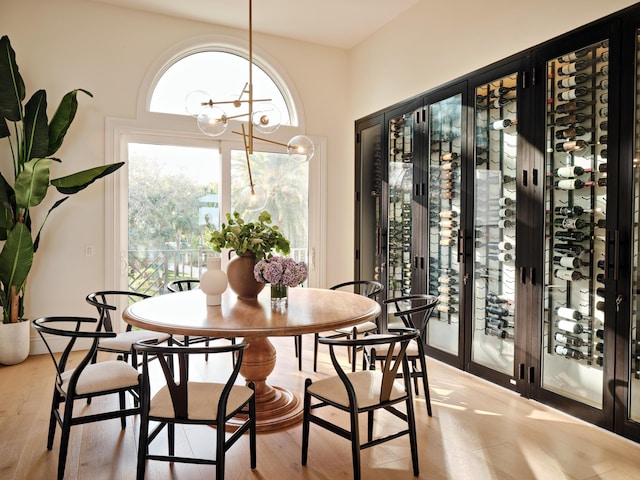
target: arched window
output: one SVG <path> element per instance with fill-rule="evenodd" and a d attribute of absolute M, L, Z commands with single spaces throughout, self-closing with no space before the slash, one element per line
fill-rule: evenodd
<path fill-rule="evenodd" d="M 191 92 L 199 90 L 207 93 L 213 101 L 225 101 L 239 98 L 248 79 L 249 65 L 249 60 L 237 54 L 224 51 L 208 51 L 190 54 L 174 63 L 164 72 L 154 88 L 149 107 L 151 112 L 166 113 L 183 115 L 187 114 L 185 107 L 185 99 Z M 264 99 L 275 105 L 281 113 L 281 125 L 291 125 L 289 112 L 290 107 L 278 85 L 264 70 L 254 63 L 252 75 L 254 99 Z M 246 113 L 246 108 L 237 112 Z"/>
<path fill-rule="evenodd" d="M 112 217 L 117 230 L 105 241 L 114 261 L 106 265 L 108 286 L 131 289 L 154 294 L 161 293 L 167 281 L 182 278 L 198 278 L 208 250 L 207 229 L 225 221 L 225 213 L 238 210 L 248 222 L 254 220 L 260 211 L 246 205 L 239 194 L 248 183 L 248 173 L 241 136 L 232 134 L 239 126 L 232 124 L 221 137 L 209 137 L 201 133 L 185 107 L 185 98 L 194 90 L 206 91 L 213 101 L 227 101 L 240 95 L 248 79 L 249 63 L 241 47 L 229 46 L 229 41 L 180 45 L 168 52 L 152 66 L 141 88 L 137 120 L 107 119 L 107 158 L 122 159 L 127 165 L 114 180 L 112 208 L 107 210 L 107 220 Z M 301 164 L 270 142 L 257 141 L 251 158 L 253 181 L 266 191 L 266 201 L 261 207 L 269 212 L 291 242 L 292 256 L 309 263 L 309 286 L 321 286 L 324 282 L 324 267 L 315 263 L 315 257 L 323 251 L 321 192 L 324 188 L 324 142 L 319 141 L 312 161 Z M 283 79 L 285 75 L 262 60 L 254 57 L 253 82 L 254 99 L 267 99 L 280 110 L 282 127 L 268 138 L 286 144 L 291 135 L 302 134 L 299 121 L 302 117 L 295 93 Z"/>

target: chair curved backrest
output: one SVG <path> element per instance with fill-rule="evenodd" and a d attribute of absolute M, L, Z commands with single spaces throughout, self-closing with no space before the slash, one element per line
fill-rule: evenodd
<path fill-rule="evenodd" d="M 346 289 L 351 286 L 354 292 L 354 293 L 358 293 L 369 298 L 376 300 L 379 293 L 384 289 L 383 285 L 379 282 L 371 280 L 356 280 L 340 283 L 328 288 L 332 290 L 337 290 Z"/>
<path fill-rule="evenodd" d="M 375 345 L 386 345 L 385 351 L 389 352 L 382 364 L 382 379 L 380 391 L 380 404 L 389 401 L 393 383 L 398 377 L 402 373 L 409 392 L 412 391 L 408 382 L 410 378 L 407 360 L 405 353 L 409 342 L 419 337 L 419 331 L 414 328 L 400 328 L 387 335 L 375 335 L 356 338 L 342 338 L 320 337 L 319 342 L 329 345 L 331 359 L 338 375 L 344 384 L 351 400 L 355 401 L 355 390 L 349 379 L 348 375 L 337 358 L 334 350 L 334 346 L 354 348 L 361 347 L 375 349 Z"/>
<path fill-rule="evenodd" d="M 111 313 L 117 311 L 119 304 L 126 299 L 127 306 L 131 303 L 150 297 L 150 295 L 131 291 L 108 290 L 106 291 L 99 291 L 91 293 L 86 296 L 86 302 L 95 307 L 99 314 L 99 324 L 97 330 L 104 330 L 109 332 L 113 332 L 113 325 Z M 129 325 L 126 329 L 130 329 Z"/>
<path fill-rule="evenodd" d="M 200 280 L 198 279 L 184 279 L 182 280 L 175 280 L 170 282 L 166 285 L 166 289 L 170 292 L 174 293 L 180 291 L 186 291 L 194 289 L 199 288 Z"/>
<path fill-rule="evenodd" d="M 405 327 L 410 328 L 415 328 L 419 330 L 422 336 L 424 336 L 428 321 L 431 315 L 439 301 L 437 296 L 426 294 L 412 294 L 399 297 L 386 299 L 382 303 L 389 304 L 393 303 L 396 311 L 391 314 L 401 319 Z M 420 323 L 414 321 L 414 315 L 422 313 Z M 418 306 L 413 302 L 419 302 Z"/>
<path fill-rule="evenodd" d="M 86 317 L 64 316 L 58 316 L 54 317 L 42 317 L 34 320 L 33 325 L 43 341 L 53 361 L 56 371 L 56 384 L 59 388 L 63 383 L 62 376 L 67 369 L 67 361 L 77 339 L 90 339 L 92 342 L 88 351 L 79 364 L 73 366 L 73 371 L 68 381 L 68 385 L 67 392 L 74 393 L 78 378 L 84 369 L 91 361 L 92 357 L 95 353 L 100 339 L 114 337 L 117 335 L 112 332 L 104 332 L 92 330 L 86 331 L 81 330 L 82 326 L 88 324 L 94 324 L 98 322 L 97 318 Z M 50 344 L 47 335 L 68 338 L 67 343 L 60 357 L 57 359 Z M 68 327 L 69 323 L 75 326 L 72 328 Z"/>

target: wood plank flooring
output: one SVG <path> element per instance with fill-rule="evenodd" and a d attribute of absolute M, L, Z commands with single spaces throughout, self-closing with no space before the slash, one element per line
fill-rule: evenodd
<path fill-rule="evenodd" d="M 423 396 L 416 399 L 420 457 L 420 478 L 433 480 L 536 479 L 593 480 L 640 479 L 640 445 L 447 366 L 428 359 L 434 416 L 427 417 Z M 58 430 L 53 451 L 46 451 L 46 436 L 53 381 L 53 367 L 48 356 L 31 356 L 21 365 L 0 368 L 0 480 L 42 480 L 55 478 L 59 440 Z M 300 464 L 301 428 L 297 426 L 284 431 L 259 435 L 257 448 L 258 466 L 253 472 L 249 466 L 248 443 L 245 438 L 228 452 L 226 479 L 352 479 L 349 443 L 312 425 L 308 466 Z M 66 470 L 67 479 L 135 479 L 138 419 L 132 418 L 123 432 L 116 420 L 73 427 Z M 305 377 L 320 378 L 333 373 L 327 354 L 321 351 L 318 375 L 312 372 L 312 336 L 304 337 L 303 373 L 296 370 L 292 338 L 273 339 L 280 357 L 270 382 L 302 392 Z M 363 479 L 413 479 L 407 437 L 365 450 L 362 454 Z M 214 477 L 213 467 L 149 462 L 146 478 L 156 480 L 175 479 L 196 480 Z M 177 442 L 183 452 L 206 456 L 213 451 L 213 430 L 205 426 L 177 430 Z M 215 379 L 216 372 L 229 366 L 226 360 L 197 365 L 199 376 Z M 115 398 L 94 401 L 90 406 L 80 406 L 88 411 L 116 403 Z M 396 422 L 391 418 L 377 417 L 379 429 L 391 428 Z M 156 442 L 160 448 L 164 438 L 163 434 Z"/>

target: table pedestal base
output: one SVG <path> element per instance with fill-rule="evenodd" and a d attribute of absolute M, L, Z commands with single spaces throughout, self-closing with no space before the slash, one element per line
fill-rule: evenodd
<path fill-rule="evenodd" d="M 303 417 L 303 402 L 300 395 L 281 387 L 272 387 L 266 383 L 267 376 L 273 371 L 276 361 L 276 353 L 275 349 L 267 337 L 246 337 L 242 340 L 250 344 L 244 351 L 243 361 L 240 371 L 247 383 L 254 382 L 256 397 L 256 431 L 262 432 L 278 431 L 300 423 Z M 233 428 L 235 422 L 231 421 L 229 426 Z M 238 423 L 242 423 L 240 417 Z"/>

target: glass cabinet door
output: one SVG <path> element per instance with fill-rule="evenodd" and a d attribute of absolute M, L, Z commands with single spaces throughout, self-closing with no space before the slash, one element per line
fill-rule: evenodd
<path fill-rule="evenodd" d="M 413 113 L 408 113 L 389 120 L 388 194 L 388 202 L 387 229 L 388 233 L 387 288 L 387 298 L 394 298 L 411 293 L 412 277 L 412 207 L 414 178 L 413 147 Z"/>
<path fill-rule="evenodd" d="M 515 295 L 516 187 L 517 145 L 517 104 L 516 92 L 518 75 L 515 73 L 475 88 L 475 142 L 474 213 L 473 320 L 471 355 L 472 361 L 507 375 L 512 375 L 514 367 Z"/>
<path fill-rule="evenodd" d="M 439 296 L 439 303 L 427 325 L 426 345 L 454 355 L 458 355 L 459 343 L 459 272 L 458 249 L 460 223 L 461 181 L 461 133 L 462 95 L 459 94 L 429 105 L 428 110 L 428 146 L 429 150 L 428 161 L 429 248 L 428 293 Z"/>
<path fill-rule="evenodd" d="M 546 62 L 547 84 L 546 154 L 545 227 L 543 313 L 541 356 L 541 387 L 598 409 L 603 407 L 604 321 L 604 303 L 607 179 L 608 83 L 609 56 L 608 41 L 603 41 L 570 52 Z"/>
<path fill-rule="evenodd" d="M 634 148 L 633 166 L 632 245 L 632 254 L 631 317 L 629 336 L 629 350 L 630 356 L 628 364 L 630 365 L 629 377 L 628 408 L 627 417 L 634 422 L 640 423 L 640 90 L 640 30 L 636 34 L 635 89 L 635 97 L 634 134 L 633 138 Z"/>

